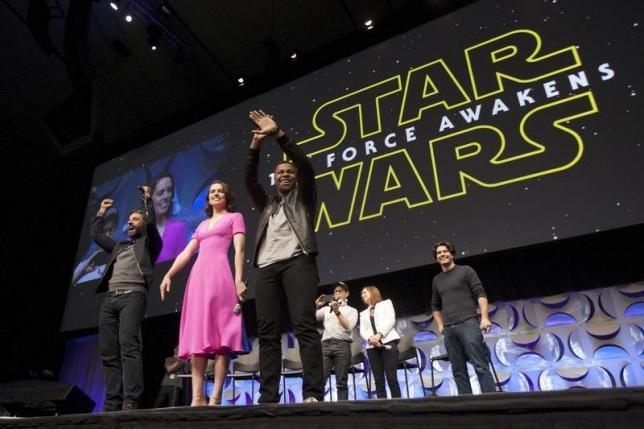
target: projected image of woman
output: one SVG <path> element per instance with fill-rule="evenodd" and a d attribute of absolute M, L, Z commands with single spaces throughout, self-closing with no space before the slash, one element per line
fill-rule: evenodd
<path fill-rule="evenodd" d="M 360 313 L 360 336 L 367 341 L 367 353 L 373 373 L 376 386 L 376 393 L 378 398 L 387 398 L 385 383 L 385 377 L 391 393 L 392 398 L 401 398 L 401 393 L 397 377 L 398 353 L 397 345 L 400 337 L 395 328 L 396 318 L 394 308 L 390 299 L 383 300 L 379 289 L 373 285 L 362 288 L 361 299 L 368 307 Z"/>
<path fill-rule="evenodd" d="M 212 183 L 206 196 L 206 213 L 209 218 L 201 222 L 191 240 L 183 251 L 179 254 L 160 285 L 161 299 L 171 290 L 171 279 L 184 268 L 198 248 L 199 254 L 193 266 L 186 286 L 180 324 L 178 358 L 191 360 L 193 398 L 191 406 L 205 405 L 204 376 L 208 358 L 214 356 L 215 360 L 215 372 L 214 387 L 209 404 L 216 405 L 221 403 L 221 394 L 229 363 L 230 355 L 247 352 L 244 338 L 241 314 L 234 310 L 238 300 L 243 300 L 246 295 L 246 286 L 242 280 L 243 274 L 245 239 L 245 224 L 242 215 L 235 211 L 234 197 L 227 184 L 217 180 Z M 228 261 L 228 251 L 232 241 L 234 248 L 234 277 Z"/>
<path fill-rule="evenodd" d="M 160 174 L 150 183 L 153 190 L 152 199 L 157 221 L 157 228 L 163 240 L 163 249 L 156 263 L 175 258 L 182 251 L 186 241 L 186 225 L 183 221 L 172 218 L 174 206 L 173 201 L 175 193 L 175 180 L 170 172 L 164 172 Z"/>

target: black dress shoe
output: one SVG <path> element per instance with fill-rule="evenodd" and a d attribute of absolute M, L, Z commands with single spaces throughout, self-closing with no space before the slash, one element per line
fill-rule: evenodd
<path fill-rule="evenodd" d="M 126 402 L 123 406 L 123 411 L 132 411 L 140 409 L 142 407 L 136 402 Z"/>

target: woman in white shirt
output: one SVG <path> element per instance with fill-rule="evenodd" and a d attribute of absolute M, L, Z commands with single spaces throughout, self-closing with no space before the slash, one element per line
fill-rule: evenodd
<path fill-rule="evenodd" d="M 392 302 L 388 299 L 383 301 L 380 291 L 374 286 L 367 286 L 362 289 L 361 294 L 362 301 L 369 307 L 360 313 L 360 334 L 367 342 L 366 350 L 374 377 L 376 388 L 377 397 L 386 399 L 385 374 L 392 398 L 402 397 L 397 377 L 398 353 L 397 347 L 400 337 L 395 329 L 396 317 Z"/>

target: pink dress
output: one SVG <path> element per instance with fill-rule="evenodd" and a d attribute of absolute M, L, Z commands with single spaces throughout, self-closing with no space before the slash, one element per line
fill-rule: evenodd
<path fill-rule="evenodd" d="M 247 353 L 246 339 L 244 335 L 242 315 L 234 313 L 233 309 L 237 301 L 235 284 L 228 258 L 228 253 L 234 234 L 245 233 L 245 225 L 241 213 L 228 213 L 219 219 L 212 229 L 208 230 L 209 219 L 201 222 L 192 238 L 199 240 L 199 252 L 187 282 L 183 303 L 180 326 L 178 358 L 187 359 L 193 354 L 205 356 L 223 353 Z"/>

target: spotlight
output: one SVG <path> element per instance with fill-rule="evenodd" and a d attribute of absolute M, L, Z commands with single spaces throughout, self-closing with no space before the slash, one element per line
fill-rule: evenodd
<path fill-rule="evenodd" d="M 146 30 L 147 36 L 147 41 L 149 45 L 151 50 L 156 51 L 159 45 L 161 34 L 161 30 L 157 26 L 153 25 L 148 26 Z"/>
<path fill-rule="evenodd" d="M 113 10 L 118 11 L 119 7 L 119 5 L 120 1 L 116 0 L 110 1 L 110 6 Z"/>
<path fill-rule="evenodd" d="M 125 21 L 129 23 L 131 23 L 133 20 L 133 18 L 131 14 L 127 13 L 124 17 Z"/>
<path fill-rule="evenodd" d="M 237 80 L 238 85 L 239 87 L 243 87 L 245 85 L 245 81 L 243 77 L 239 77 Z"/>
<path fill-rule="evenodd" d="M 289 57 L 291 61 L 296 61 L 298 59 L 298 55 L 297 51 L 293 51 L 290 55 Z"/>
<path fill-rule="evenodd" d="M 372 29 L 374 28 L 374 24 L 372 19 L 367 19 L 363 24 L 366 28 L 368 30 Z"/>

